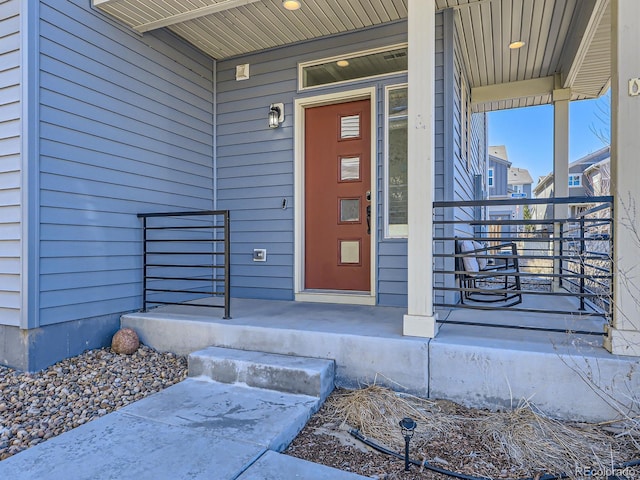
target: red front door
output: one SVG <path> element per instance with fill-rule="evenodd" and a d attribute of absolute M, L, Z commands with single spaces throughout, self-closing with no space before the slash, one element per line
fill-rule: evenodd
<path fill-rule="evenodd" d="M 371 212 L 370 99 L 305 109 L 305 289 L 370 291 L 370 265 L 371 243 L 370 218 Z"/>

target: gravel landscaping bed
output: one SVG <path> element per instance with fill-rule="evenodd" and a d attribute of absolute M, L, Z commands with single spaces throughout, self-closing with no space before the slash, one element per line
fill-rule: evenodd
<path fill-rule="evenodd" d="M 466 408 L 451 402 L 406 398 L 380 388 L 369 387 L 358 391 L 336 390 L 284 453 L 377 479 L 445 479 L 443 475 L 412 466 L 410 472 L 403 472 L 403 461 L 368 448 L 348 433 L 348 426 L 357 428 L 366 435 L 394 451 L 402 451 L 403 441 L 397 419 L 406 416 L 417 418 L 419 423 L 411 448 L 411 457 L 421 461 L 427 460 L 434 466 L 469 475 L 502 478 L 538 477 L 544 470 L 531 459 L 523 463 L 515 461 L 508 448 L 535 445 L 537 441 L 529 434 L 541 426 L 554 427 L 551 436 L 558 437 L 567 428 L 579 428 L 568 433 L 581 439 L 589 452 L 604 448 L 608 459 L 622 461 L 640 457 L 640 443 L 602 430 L 601 426 L 564 424 L 533 415 L 526 409 L 515 410 L 503 416 L 485 411 Z M 81 355 L 61 362 L 37 373 L 21 373 L 0 365 L 0 461 L 19 452 L 183 380 L 187 374 L 187 358 L 141 346 L 133 355 L 116 355 L 108 348 L 88 351 Z M 640 478 L 640 465 L 625 473 L 627 478 Z M 498 438 L 503 426 L 511 438 L 506 441 Z M 525 444 L 509 444 L 524 435 Z M 549 450 L 550 444 L 543 443 L 544 450 Z M 602 426 L 611 429 L 612 424 Z"/>
<path fill-rule="evenodd" d="M 35 373 L 22 373 L 0 365 L 0 461 L 5 459 L 27 448 L 60 434 L 183 380 L 187 373 L 187 359 L 170 353 L 159 353 L 145 346 L 141 346 L 133 355 L 119 355 L 106 348 L 88 351 L 79 356 L 64 360 L 42 371 Z"/>

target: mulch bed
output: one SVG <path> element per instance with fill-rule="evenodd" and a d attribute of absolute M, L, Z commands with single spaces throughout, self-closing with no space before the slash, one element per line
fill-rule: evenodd
<path fill-rule="evenodd" d="M 629 435 L 615 435 L 628 430 L 612 424 L 597 425 L 555 421 L 525 402 L 511 411 L 497 412 L 467 408 L 448 401 L 435 401 L 400 395 L 381 387 L 373 386 L 357 391 L 336 390 L 285 452 L 290 455 L 377 479 L 444 479 L 444 475 L 413 465 L 404 473 L 404 461 L 373 450 L 351 436 L 348 429 L 356 428 L 368 438 L 396 452 L 404 452 L 404 442 L 398 423 L 405 415 L 415 419 L 418 425 L 410 444 L 410 458 L 420 461 L 426 460 L 433 466 L 472 476 L 495 478 L 537 478 L 546 473 L 556 474 L 562 472 L 573 478 L 585 478 L 584 470 L 590 468 L 597 472 L 610 472 L 612 463 L 640 458 L 640 449 Z M 640 466 L 624 471 L 629 478 L 640 478 Z"/>

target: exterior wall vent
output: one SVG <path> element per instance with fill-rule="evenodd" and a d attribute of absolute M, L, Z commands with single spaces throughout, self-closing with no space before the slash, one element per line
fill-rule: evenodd
<path fill-rule="evenodd" d="M 245 80 L 249 79 L 250 78 L 249 71 L 249 64 L 241 64 L 236 66 L 236 81 Z"/>

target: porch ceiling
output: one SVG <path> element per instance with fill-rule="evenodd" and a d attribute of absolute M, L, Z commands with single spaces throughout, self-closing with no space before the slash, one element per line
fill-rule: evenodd
<path fill-rule="evenodd" d="M 608 89 L 610 74 L 610 27 L 609 0 L 436 0 L 436 9 L 441 10 L 451 8 L 455 10 L 465 68 L 469 75 L 475 111 L 485 111 L 551 103 L 553 89 L 571 88 L 572 100 L 596 97 Z M 281 0 L 92 0 L 95 6 L 141 33 L 166 27 L 215 59 L 225 59 L 248 53 L 377 25 L 407 18 L 408 0 L 302 0 L 302 8 L 294 12 L 283 9 Z M 525 47 L 511 51 L 507 45 L 516 40 L 525 41 Z"/>
<path fill-rule="evenodd" d="M 488 111 L 552 103 L 554 90 L 570 88 L 570 100 L 594 98 L 604 94 L 609 86 L 611 65 L 610 50 L 610 35 L 611 22 L 609 0 L 557 0 L 545 1 L 523 0 L 435 0 L 439 9 L 454 8 L 464 60 L 472 89 L 472 99 L 475 111 Z M 509 43 L 522 40 L 526 44 L 520 49 L 509 49 Z"/>
<path fill-rule="evenodd" d="M 141 33 L 165 26 L 214 58 L 223 59 L 243 54 L 394 21 L 407 17 L 407 0 L 351 0 L 347 1 L 315 0 L 302 0 L 303 7 L 296 11 L 287 11 L 282 6 L 282 0 L 93 0 L 93 4 Z"/>

